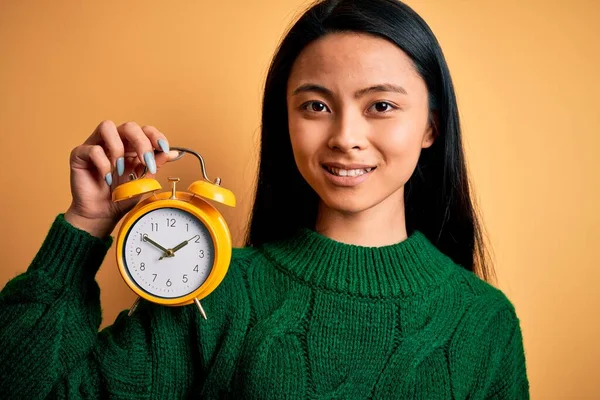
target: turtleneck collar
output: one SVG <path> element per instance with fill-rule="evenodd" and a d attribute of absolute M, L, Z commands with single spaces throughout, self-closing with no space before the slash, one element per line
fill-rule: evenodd
<path fill-rule="evenodd" d="M 264 245 L 264 252 L 280 269 L 298 279 L 316 287 L 359 296 L 380 298 L 409 296 L 425 290 L 442 282 L 457 266 L 434 246 L 422 232 L 415 231 L 406 239 L 396 244 L 379 247 L 368 247 L 349 244 L 335 241 L 310 229 L 304 228 L 292 237 Z"/>

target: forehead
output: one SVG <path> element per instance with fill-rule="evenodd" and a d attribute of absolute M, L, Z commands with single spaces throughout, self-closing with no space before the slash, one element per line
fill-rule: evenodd
<path fill-rule="evenodd" d="M 375 36 L 359 33 L 344 32 L 329 34 L 309 44 L 303 50 L 295 61 L 290 75 L 289 84 L 293 85 L 307 81 L 345 81 L 360 84 L 372 83 L 376 81 L 389 81 L 408 84 L 412 80 L 420 80 L 411 60 L 400 48 L 390 41 Z"/>

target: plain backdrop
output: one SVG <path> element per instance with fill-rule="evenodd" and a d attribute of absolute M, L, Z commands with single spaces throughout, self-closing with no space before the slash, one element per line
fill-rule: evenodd
<path fill-rule="evenodd" d="M 299 0 L 213 1 L 15 1 L 1 0 L 0 5 L 0 108 L 1 139 L 0 286 L 29 266 L 56 215 L 66 210 L 70 201 L 68 157 L 71 149 L 84 141 L 102 119 L 121 123 L 129 120 L 159 127 L 174 145 L 193 148 L 205 156 L 209 177 L 221 176 L 223 185 L 236 193 L 239 205 L 234 209 L 220 207 L 230 225 L 236 246 L 241 243 L 252 199 L 260 121 L 261 92 L 269 61 L 283 33 L 308 3 Z M 600 58 L 600 3 L 594 0 L 560 1 L 412 0 L 407 2 L 424 17 L 438 37 L 448 61 L 456 87 L 469 168 L 491 248 L 500 287 L 514 303 L 521 320 L 533 399 L 590 399 L 600 395 L 597 364 L 600 354 L 598 235 L 600 196 L 598 106 Z M 113 245 L 98 275 L 106 326 L 136 298 L 118 275 Z M 183 187 L 201 176 L 197 161 L 190 156 L 166 166 L 158 177 L 167 190 L 167 176 L 180 176 Z"/>

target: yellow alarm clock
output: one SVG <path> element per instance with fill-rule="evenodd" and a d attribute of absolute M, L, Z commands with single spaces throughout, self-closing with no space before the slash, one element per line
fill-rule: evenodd
<path fill-rule="evenodd" d="M 120 273 L 125 282 L 138 296 L 129 312 L 131 316 L 141 299 L 167 306 L 182 306 L 195 303 L 203 317 L 207 318 L 200 301 L 218 287 L 228 271 L 232 252 L 232 241 L 230 231 L 223 216 L 207 199 L 235 207 L 235 197 L 232 192 L 220 186 L 221 181 L 217 177 L 213 183 L 207 178 L 204 160 L 201 155 L 193 150 L 179 147 L 170 147 L 180 153 L 174 161 L 180 159 L 186 152 L 199 158 L 203 179 L 192 183 L 185 192 L 175 190 L 179 178 L 169 177 L 172 186 L 171 191 L 155 193 L 162 188 L 157 180 L 144 177 L 147 170 L 138 178 L 131 174 L 129 181 L 116 187 L 112 195 L 113 201 L 121 201 L 145 194 L 152 194 L 138 203 L 124 218 L 116 239 L 116 258 Z"/>

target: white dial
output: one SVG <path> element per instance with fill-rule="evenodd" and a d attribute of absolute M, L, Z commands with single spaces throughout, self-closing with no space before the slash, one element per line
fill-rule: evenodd
<path fill-rule="evenodd" d="M 127 271 L 133 281 L 143 290 L 154 296 L 166 298 L 174 298 L 181 297 L 193 292 L 203 284 L 210 273 L 214 260 L 214 246 L 212 238 L 207 228 L 197 217 L 186 211 L 176 208 L 162 208 L 146 213 L 133 224 L 125 239 L 123 249 L 123 257 Z"/>

